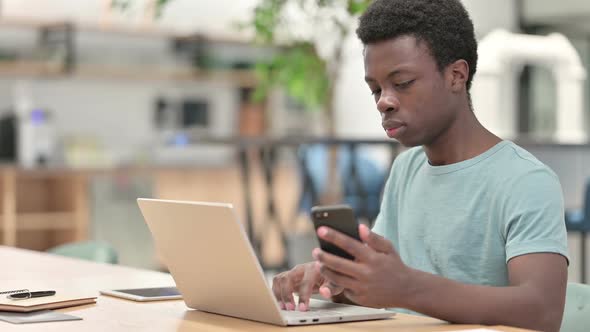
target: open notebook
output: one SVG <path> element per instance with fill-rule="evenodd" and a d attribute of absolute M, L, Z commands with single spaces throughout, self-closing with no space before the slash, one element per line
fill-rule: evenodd
<path fill-rule="evenodd" d="M 87 304 L 92 304 L 96 302 L 96 296 L 91 296 L 79 294 L 66 293 L 57 291 L 56 295 L 50 296 L 18 300 L 8 299 L 6 295 L 0 295 L 0 311 L 23 312 L 29 312 L 47 309 L 55 309 L 80 305 Z"/>

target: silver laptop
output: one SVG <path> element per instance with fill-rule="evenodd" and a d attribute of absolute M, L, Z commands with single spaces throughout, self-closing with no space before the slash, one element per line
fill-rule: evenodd
<path fill-rule="evenodd" d="M 395 314 L 391 311 L 347 305 L 312 299 L 310 303 L 310 310 L 305 312 L 280 310 L 242 226 L 237 217 L 231 204 L 156 200 L 139 198 L 138 204 L 154 239 L 156 248 L 167 266 L 187 306 L 202 311 L 279 325 L 302 325 L 389 318 Z"/>

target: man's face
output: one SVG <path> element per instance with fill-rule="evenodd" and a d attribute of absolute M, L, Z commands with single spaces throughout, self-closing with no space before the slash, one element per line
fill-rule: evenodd
<path fill-rule="evenodd" d="M 396 139 L 405 146 L 429 145 L 451 125 L 455 116 L 452 93 L 450 89 L 450 83 L 445 78 L 445 74 L 439 71 L 435 61 L 425 43 L 418 43 L 414 37 L 408 36 L 403 36 L 396 38 L 366 45 L 364 54 L 365 74 L 365 79 L 370 88 L 382 118 L 382 124 L 388 136 Z"/>

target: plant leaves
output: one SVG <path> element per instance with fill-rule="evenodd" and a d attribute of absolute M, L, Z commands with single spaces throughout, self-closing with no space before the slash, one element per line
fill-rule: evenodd
<path fill-rule="evenodd" d="M 372 1 L 373 0 L 348 0 L 347 9 L 349 14 L 354 16 L 363 13 L 367 8 Z"/>
<path fill-rule="evenodd" d="M 256 37 L 258 40 L 264 43 L 270 43 L 274 42 L 274 33 L 280 21 L 280 16 L 283 8 L 287 0 L 262 0 L 254 9 L 254 15 L 253 19 L 250 23 L 253 27 L 255 31 Z"/>
<path fill-rule="evenodd" d="M 301 103 L 310 109 L 317 109 L 326 103 L 328 97 L 327 93 L 330 82 L 328 78 L 327 70 L 325 61 L 318 56 L 311 44 L 307 43 L 300 43 L 284 50 L 267 63 L 259 63 L 256 67 L 256 72 L 260 83 L 252 97 L 258 101 L 266 96 L 271 88 L 277 85 L 284 87 L 287 93 L 297 101 Z"/>
<path fill-rule="evenodd" d="M 304 42 L 298 41 L 289 47 L 280 49 L 278 53 L 269 61 L 257 64 L 255 69 L 259 84 L 252 96 L 257 102 L 266 97 L 270 89 L 276 86 L 282 86 L 291 97 L 311 110 L 316 110 L 327 104 L 332 84 L 330 80 L 326 61 L 319 56 L 315 47 L 311 42 Z M 261 0 L 254 10 L 254 17 L 250 24 L 254 29 L 257 40 L 267 44 L 276 44 L 275 33 L 281 25 L 281 14 L 286 4 L 295 2 L 305 13 L 306 5 L 315 2 L 317 8 L 335 8 L 339 6 L 347 11 L 350 16 L 358 15 L 365 11 L 372 0 Z M 337 17 L 333 17 L 335 24 L 345 33 L 348 28 L 338 24 L 341 24 Z M 347 36 L 343 33 L 343 38 Z"/>

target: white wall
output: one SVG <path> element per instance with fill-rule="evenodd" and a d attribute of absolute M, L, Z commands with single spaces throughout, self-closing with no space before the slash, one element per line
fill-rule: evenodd
<path fill-rule="evenodd" d="M 369 89 L 364 80 L 364 68 L 362 52 L 362 43 L 353 35 L 347 39 L 343 58 L 343 62 L 340 80 L 336 92 L 337 96 L 334 104 L 336 109 L 336 129 L 337 135 L 345 137 L 368 138 L 374 138 L 385 139 L 387 138 L 381 124 L 381 118 L 376 108 L 375 103 Z"/>
<path fill-rule="evenodd" d="M 503 28 L 512 31 L 516 31 L 518 20 L 516 10 L 516 5 L 517 1 L 513 0 L 494 0 L 493 3 L 483 0 L 462 0 L 463 3 L 474 23 L 475 32 L 478 40 L 482 38 L 488 33 L 497 28 Z"/>
<path fill-rule="evenodd" d="M 581 26 L 584 25 L 589 28 L 588 21 L 582 18 L 590 16 L 590 3 L 586 0 L 562 0 L 558 1 L 550 0 L 524 0 L 524 12 L 528 21 L 533 22 L 551 20 L 562 21 L 569 19 Z"/>

